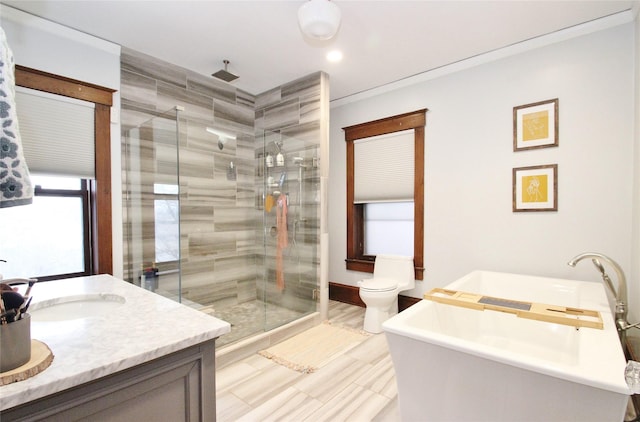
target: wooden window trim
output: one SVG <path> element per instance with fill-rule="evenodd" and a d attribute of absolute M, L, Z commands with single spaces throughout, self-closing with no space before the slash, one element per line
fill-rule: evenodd
<path fill-rule="evenodd" d="M 15 65 L 15 72 L 16 85 L 41 91 L 95 103 L 95 181 L 90 184 L 90 190 L 93 221 L 92 246 L 94 251 L 93 258 L 93 274 L 113 274 L 113 266 L 111 179 L 110 122 L 112 99 L 115 90 L 60 76 L 18 65 Z"/>
<path fill-rule="evenodd" d="M 415 277 L 418 281 L 424 278 L 424 151 L 424 142 L 427 108 L 416 111 L 347 127 L 344 128 L 347 151 L 347 249 L 346 268 L 350 270 L 373 273 L 375 256 L 364 255 L 364 205 L 354 203 L 354 141 L 360 139 L 413 129 L 414 133 L 414 155 L 415 159 L 414 176 L 414 259 Z"/>

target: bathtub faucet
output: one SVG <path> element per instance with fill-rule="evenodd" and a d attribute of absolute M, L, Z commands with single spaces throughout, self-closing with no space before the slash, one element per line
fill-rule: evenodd
<path fill-rule="evenodd" d="M 568 266 L 575 267 L 577 263 L 584 259 L 590 258 L 601 273 L 604 283 L 613 294 L 616 302 L 615 309 L 615 317 L 617 329 L 621 340 L 624 340 L 624 332 L 628 329 L 632 327 L 627 320 L 627 292 L 626 279 L 623 271 L 619 264 L 607 256 L 599 253 L 587 252 L 576 256 L 568 262 Z M 609 264 L 615 270 L 617 277 L 617 291 L 613 286 L 609 277 L 605 272 L 599 260 L 601 260 Z"/>

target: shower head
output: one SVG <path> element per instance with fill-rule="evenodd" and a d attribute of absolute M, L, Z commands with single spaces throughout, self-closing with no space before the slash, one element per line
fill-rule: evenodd
<path fill-rule="evenodd" d="M 228 71 L 227 69 L 229 62 L 230 64 L 229 60 L 223 60 L 224 65 L 224 69 L 222 69 L 212 74 L 212 76 L 222 80 L 226 82 L 231 82 L 238 78 L 239 77 L 229 72 Z"/>

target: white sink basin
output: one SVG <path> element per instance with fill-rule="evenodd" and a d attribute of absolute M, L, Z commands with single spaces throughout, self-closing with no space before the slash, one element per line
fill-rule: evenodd
<path fill-rule="evenodd" d="M 104 293 L 88 294 L 60 297 L 32 304 L 28 312 L 31 314 L 32 321 L 37 322 L 60 321 L 104 316 L 117 311 L 126 301 L 123 296 Z"/>

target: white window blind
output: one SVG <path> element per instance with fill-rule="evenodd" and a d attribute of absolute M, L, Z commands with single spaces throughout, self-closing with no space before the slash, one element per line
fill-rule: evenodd
<path fill-rule="evenodd" d="M 16 86 L 16 105 L 19 125 L 26 162 L 31 172 L 54 175 L 69 176 L 84 178 L 95 178 L 95 142 L 94 103 L 87 102 Z"/>
<path fill-rule="evenodd" d="M 414 130 L 409 130 L 390 134 L 360 139 L 354 142 L 354 203 L 396 202 L 413 201 L 414 193 Z"/>

